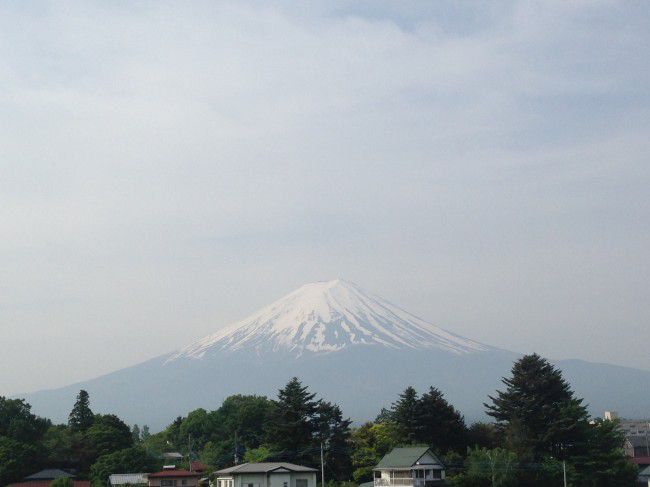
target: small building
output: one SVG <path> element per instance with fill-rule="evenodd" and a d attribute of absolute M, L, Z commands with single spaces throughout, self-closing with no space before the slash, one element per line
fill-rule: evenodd
<path fill-rule="evenodd" d="M 645 457 L 650 457 L 650 438 L 647 436 L 626 436 L 624 444 L 624 448 L 626 455 L 632 458 Z"/>
<path fill-rule="evenodd" d="M 317 469 L 284 462 L 265 462 L 263 463 L 246 463 L 215 472 L 216 483 L 214 487 L 316 487 L 316 479 Z"/>
<path fill-rule="evenodd" d="M 116 486 L 127 485 L 133 486 L 136 485 L 148 485 L 148 473 L 128 473 L 126 474 L 113 474 L 109 476 L 109 482 L 112 487 Z"/>
<path fill-rule="evenodd" d="M 445 468 L 443 462 L 426 446 L 408 447 L 395 448 L 383 457 L 373 470 L 374 487 L 434 487 L 443 483 L 445 479 Z"/>
<path fill-rule="evenodd" d="M 186 470 L 174 469 L 167 469 L 159 472 L 148 474 L 147 485 L 150 487 L 197 487 L 201 476 L 199 473 Z"/>
<path fill-rule="evenodd" d="M 175 464 L 183 461 L 183 457 L 184 458 L 182 454 L 178 452 L 166 452 L 161 455 L 162 460 L 167 464 Z"/>
<path fill-rule="evenodd" d="M 80 480 L 76 480 L 76 476 L 66 471 L 59 469 L 45 469 L 26 477 L 19 483 L 10 484 L 10 487 L 48 487 L 55 480 L 59 478 L 68 478 L 72 480 L 74 487 L 90 487 L 90 481 Z"/>

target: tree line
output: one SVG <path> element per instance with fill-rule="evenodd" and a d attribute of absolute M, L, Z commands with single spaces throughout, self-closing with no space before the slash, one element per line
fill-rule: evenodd
<path fill-rule="evenodd" d="M 577 397 L 558 369 L 534 353 L 514 362 L 510 376 L 503 379 L 503 389 L 490 396 L 485 404 L 486 412 L 494 421 L 467 425 L 461 413 L 448 402 L 441 391 L 432 386 L 421 394 L 409 385 L 388 408 L 382 409 L 374 420 L 354 427 L 338 405 L 319 398 L 296 378 L 291 379 L 273 399 L 257 395 L 232 395 L 214 410 L 197 409 L 175 420 L 160 433 L 150 434 L 147 427 L 129 426 L 113 414 L 93 414 L 87 392 L 80 391 L 67 423 L 56 425 L 31 413 L 30 406 L 21 400 L 0 397 L 0 486 L 16 481 L 40 467 L 74 468 L 81 478 L 88 478 L 97 486 L 104 486 L 111 473 L 146 472 L 161 468 L 161 453 L 168 451 L 181 451 L 187 459 L 198 460 L 213 469 L 225 468 L 238 462 L 285 461 L 318 467 L 322 447 L 325 460 L 325 475 L 330 485 L 351 482 L 357 484 L 372 479 L 372 468 L 395 446 L 426 445 L 439 455 L 447 467 L 448 484 L 460 487 L 561 485 L 565 471 L 569 485 L 577 487 L 634 486 L 637 474 L 636 467 L 626 458 L 622 449 L 624 439 L 616 422 L 591 420 L 582 399 Z"/>

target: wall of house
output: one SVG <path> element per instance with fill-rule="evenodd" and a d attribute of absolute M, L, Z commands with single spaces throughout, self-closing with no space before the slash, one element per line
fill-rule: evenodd
<path fill-rule="evenodd" d="M 253 487 L 268 487 L 267 476 L 265 473 L 250 473 L 246 474 L 240 474 L 235 476 L 236 480 L 235 487 L 247 487 L 247 484 L 253 484 Z"/>
<path fill-rule="evenodd" d="M 165 482 L 170 481 L 172 482 L 172 487 L 197 487 L 199 478 L 195 477 L 191 477 L 187 478 L 149 478 L 148 483 L 148 487 L 161 487 Z"/>

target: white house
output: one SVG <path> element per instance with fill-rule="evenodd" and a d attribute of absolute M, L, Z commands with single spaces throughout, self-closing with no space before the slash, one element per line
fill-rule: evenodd
<path fill-rule="evenodd" d="M 443 462 L 426 446 L 420 447 L 411 447 L 395 448 L 383 457 L 374 469 L 374 487 L 434 487 L 445 480 L 445 468 Z"/>
<path fill-rule="evenodd" d="M 316 487 L 316 476 L 317 470 L 312 468 L 283 462 L 266 462 L 264 463 L 247 463 L 217 471 L 214 475 L 216 480 L 215 487 Z"/>

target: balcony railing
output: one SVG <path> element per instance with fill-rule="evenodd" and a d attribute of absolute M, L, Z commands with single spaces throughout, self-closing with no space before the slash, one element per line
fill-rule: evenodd
<path fill-rule="evenodd" d="M 411 478 L 394 478 L 390 479 L 380 478 L 374 478 L 374 487 L 427 487 L 433 483 L 440 482 L 440 478 L 415 479 Z"/>

